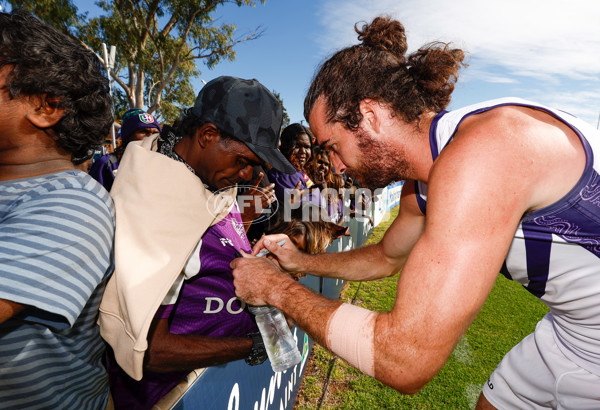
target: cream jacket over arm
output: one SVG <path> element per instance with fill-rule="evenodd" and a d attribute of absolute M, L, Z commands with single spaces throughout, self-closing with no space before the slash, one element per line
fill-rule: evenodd
<path fill-rule="evenodd" d="M 147 335 L 154 314 L 206 230 L 228 214 L 235 200 L 235 187 L 217 195 L 206 189 L 200 179 L 183 164 L 155 151 L 158 133 L 141 141 L 128 144 L 111 191 L 116 210 L 115 255 L 115 270 L 107 285 L 100 309 L 99 322 L 101 335 L 113 348 L 118 363 L 133 379 L 140 380 L 143 374 L 143 358 L 148 345 Z"/>

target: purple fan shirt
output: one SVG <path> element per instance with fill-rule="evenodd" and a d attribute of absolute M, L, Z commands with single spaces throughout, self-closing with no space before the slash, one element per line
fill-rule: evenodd
<path fill-rule="evenodd" d="M 113 153 L 109 153 L 102 156 L 94 161 L 90 169 L 89 174 L 91 176 L 104 186 L 107 191 L 111 190 L 117 171 L 119 164 L 116 157 Z"/>
<path fill-rule="evenodd" d="M 271 183 L 275 184 L 274 190 L 278 201 L 282 204 L 284 203 L 286 191 L 288 192 L 294 189 L 298 182 L 300 182 L 300 190 L 306 190 L 306 196 L 303 195 L 301 201 L 304 202 L 308 202 L 321 206 L 321 198 L 319 190 L 308 190 L 309 186 L 313 186 L 313 183 L 305 172 L 299 171 L 293 174 L 286 174 L 273 168 L 268 171 L 267 175 Z"/>
<path fill-rule="evenodd" d="M 162 305 L 156 313 L 155 317 L 168 319 L 170 332 L 176 334 L 191 334 L 215 337 L 243 337 L 258 331 L 253 316 L 248 312 L 245 303 L 236 298 L 230 263 L 236 256 L 234 249 L 250 252 L 251 250 L 239 212 L 236 206 L 227 217 L 207 230 L 203 236 L 200 251 L 200 272 L 190 279 L 185 280 L 176 303 L 171 305 Z M 132 379 L 118 367 L 113 357 L 109 356 L 109 369 L 112 395 L 117 409 L 149 409 L 163 396 L 183 379 L 189 372 L 156 373 L 145 371 L 143 379 L 139 382 Z"/>

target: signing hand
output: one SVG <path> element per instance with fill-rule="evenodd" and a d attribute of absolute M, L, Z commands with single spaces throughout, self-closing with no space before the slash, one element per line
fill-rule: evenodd
<path fill-rule="evenodd" d="M 305 254 L 297 249 L 288 236 L 284 234 L 275 234 L 271 235 L 267 235 L 260 238 L 253 248 L 252 255 L 255 255 L 263 249 L 266 249 L 270 251 L 269 256 L 273 256 L 281 268 L 291 272 L 296 272 L 301 271 L 302 259 Z M 286 242 L 281 246 L 277 244 L 283 240 Z"/>
<path fill-rule="evenodd" d="M 234 280 L 234 284 L 237 296 L 249 304 L 259 306 L 270 304 L 271 299 L 270 294 L 283 286 L 286 281 L 293 280 L 278 269 L 274 263 L 265 258 L 257 258 L 242 252 L 243 258 L 235 258 L 230 265 L 232 269 Z"/>

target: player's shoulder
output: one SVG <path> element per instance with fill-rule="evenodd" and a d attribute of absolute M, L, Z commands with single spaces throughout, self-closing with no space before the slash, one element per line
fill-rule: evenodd
<path fill-rule="evenodd" d="M 532 125 L 530 114 L 526 111 L 533 109 L 529 108 L 516 106 L 502 106 L 482 112 L 476 115 L 472 115 L 465 118 L 458 127 L 454 136 L 453 140 L 463 140 L 465 144 L 468 142 L 482 144 L 500 139 L 506 141 L 507 137 L 512 137 L 517 136 L 516 130 L 522 130 L 523 127 L 527 127 Z M 476 139 L 471 141 L 474 137 Z"/>
<path fill-rule="evenodd" d="M 434 163 L 429 176 L 428 186 L 435 187 L 437 181 L 444 186 L 456 186 L 457 188 L 474 185 L 486 185 L 497 186 L 516 183 L 520 179 L 524 181 L 528 178 L 527 173 L 530 168 L 532 158 L 537 160 L 540 154 L 536 141 L 536 130 L 538 126 L 527 111 L 531 108 L 508 105 L 502 105 L 476 114 L 465 116 L 458 126 L 451 140 L 444 148 Z"/>

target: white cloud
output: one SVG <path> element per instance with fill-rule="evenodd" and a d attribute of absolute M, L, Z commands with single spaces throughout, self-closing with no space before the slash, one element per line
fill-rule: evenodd
<path fill-rule="evenodd" d="M 366 2 L 359 0 L 328 0 L 323 4 L 321 12 L 321 23 L 325 29 L 321 46 L 324 53 L 358 42 L 352 26 L 358 21 L 368 21 L 380 14 L 387 14 L 400 20 L 406 28 L 409 47 L 414 50 L 424 43 L 437 40 L 451 42 L 468 51 L 472 59 L 483 68 L 487 66 L 501 66 L 510 73 L 534 76 L 544 73 L 551 75 L 560 74 L 578 78 L 597 76 L 600 72 L 600 0 L 501 0 L 492 1 L 470 0 L 373 0 Z"/>
<path fill-rule="evenodd" d="M 516 82 L 518 81 L 513 78 L 505 77 L 506 76 L 489 75 L 485 75 L 483 79 L 483 80 L 492 83 L 511 84 L 518 83 Z"/>
<path fill-rule="evenodd" d="M 467 52 L 469 67 L 462 71 L 459 81 L 462 89 L 454 94 L 458 99 L 472 103 L 490 95 L 494 97 L 515 95 L 570 112 L 595 125 L 600 111 L 600 0 L 370 0 L 325 0 L 319 12 L 323 34 L 319 46 L 324 57 L 336 50 L 358 42 L 353 26 L 358 21 L 368 22 L 378 15 L 386 14 L 401 21 L 405 27 L 410 52 L 427 43 L 434 41 L 449 42 Z"/>
<path fill-rule="evenodd" d="M 526 98 L 541 102 L 546 105 L 557 108 L 574 115 L 586 121 L 593 126 L 597 126 L 600 114 L 600 91 L 589 91 L 583 90 L 575 92 L 572 91 L 566 92 L 559 91 L 555 92 L 534 92 Z"/>

